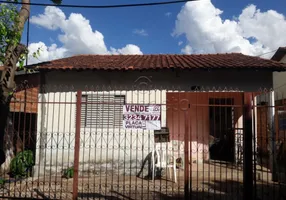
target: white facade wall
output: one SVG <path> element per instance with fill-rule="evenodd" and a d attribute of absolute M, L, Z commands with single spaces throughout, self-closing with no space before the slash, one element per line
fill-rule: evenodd
<path fill-rule="evenodd" d="M 42 136 L 47 138 L 45 153 L 46 165 L 55 165 L 69 162 L 73 162 L 74 151 L 72 149 L 74 146 L 76 111 L 76 92 L 66 92 L 62 93 L 59 92 L 40 95 L 39 99 L 43 98 L 52 103 L 43 103 L 39 104 L 39 112 L 38 114 L 41 120 L 38 120 L 38 127 L 43 127 Z M 154 141 L 153 131 L 130 130 L 119 128 L 121 129 L 87 128 L 81 128 L 81 144 L 80 161 L 85 162 L 87 161 L 92 162 L 106 162 L 110 159 L 116 160 L 125 156 L 129 159 L 135 159 L 137 155 L 134 154 L 134 149 L 136 152 L 136 145 L 141 148 L 144 149 L 143 154 L 149 153 L 153 149 Z M 126 95 L 126 103 L 150 104 L 166 104 L 166 91 L 157 91 L 153 90 L 148 92 L 138 91 L 128 91 L 108 92 L 108 94 L 122 95 Z M 161 125 L 162 127 L 166 126 L 166 106 L 162 105 L 162 114 Z M 41 139 L 39 137 L 37 146 L 39 147 Z M 95 148 L 95 143 L 99 151 L 93 151 Z M 68 148 L 70 142 L 72 148 Z M 67 101 L 67 105 L 63 103 Z M 59 146 L 55 147 L 57 143 Z"/>

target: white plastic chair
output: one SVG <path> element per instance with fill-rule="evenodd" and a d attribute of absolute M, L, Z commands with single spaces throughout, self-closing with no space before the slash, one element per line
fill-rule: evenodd
<path fill-rule="evenodd" d="M 154 182 L 155 176 L 155 171 L 156 167 L 161 168 L 165 168 L 167 173 L 169 172 L 170 177 L 173 177 L 175 183 L 177 183 L 176 164 L 176 157 L 168 154 L 167 146 L 163 147 L 161 146 L 162 144 L 163 143 L 159 144 L 159 148 L 157 145 L 155 148 L 152 152 L 152 179 Z M 155 152 L 157 155 L 157 163 L 155 163 Z M 172 176 L 171 169 L 173 169 L 173 176 Z M 171 157 L 171 161 L 170 159 Z"/>

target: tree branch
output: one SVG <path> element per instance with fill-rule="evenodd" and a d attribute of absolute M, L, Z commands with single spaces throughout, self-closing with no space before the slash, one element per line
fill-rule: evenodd
<path fill-rule="evenodd" d="M 21 54 L 25 53 L 26 49 L 26 47 L 18 42 L 20 42 L 19 40 L 16 44 L 12 43 L 9 45 L 5 54 L 4 69 L 1 76 L 0 83 L 0 102 L 2 103 L 6 103 L 7 105 L 9 99 L 9 95 L 10 91 L 12 91 L 15 86 L 14 80 L 16 68 L 16 65 L 21 55 Z M 29 16 L 30 12 L 30 0 L 22 0 L 23 4 L 18 14 L 17 21 L 16 19 L 15 26 L 15 31 L 19 32 L 20 38 L 21 38 L 25 23 L 27 20 Z"/>
<path fill-rule="evenodd" d="M 30 4 L 29 6 L 30 0 L 22 0 L 22 3 L 24 3 L 21 8 L 19 13 L 18 24 L 18 31 L 21 31 L 21 34 L 24 27 L 24 25 L 28 18 L 30 14 Z"/>
<path fill-rule="evenodd" d="M 1 85 L 0 92 L 0 97 L 2 102 L 5 103 L 3 102 L 10 103 L 8 102 L 7 102 L 9 95 L 9 93 L 13 90 L 15 86 L 14 81 L 15 73 L 16 69 L 16 65 L 21 55 L 26 52 L 26 46 L 22 44 L 19 44 L 14 47 L 14 45 L 9 46 L 6 54 L 7 58 L 5 61 L 4 66 L 4 70 L 2 73 L 2 75 L 0 85 Z"/>

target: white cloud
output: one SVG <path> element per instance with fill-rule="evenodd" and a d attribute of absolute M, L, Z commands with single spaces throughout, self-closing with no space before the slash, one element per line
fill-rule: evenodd
<path fill-rule="evenodd" d="M 180 41 L 178 42 L 178 46 L 180 46 L 184 43 L 181 41 Z"/>
<path fill-rule="evenodd" d="M 191 54 L 192 52 L 193 51 L 191 46 L 190 45 L 186 45 L 181 51 L 182 53 L 187 54 Z"/>
<path fill-rule="evenodd" d="M 141 36 L 148 36 L 148 34 L 146 30 L 142 29 L 137 29 L 133 30 L 133 33 Z"/>
<path fill-rule="evenodd" d="M 36 24 L 42 27 L 44 27 L 51 30 L 55 30 L 62 26 L 66 19 L 66 17 L 64 13 L 61 9 L 54 7 L 46 7 L 45 10 L 44 14 L 40 14 L 37 16 L 32 16 L 30 20 L 32 22 L 30 23 Z M 57 22 L 59 23 L 54 23 Z"/>
<path fill-rule="evenodd" d="M 67 49 L 62 47 L 60 47 L 58 48 L 56 44 L 52 44 L 51 46 L 46 46 L 46 44 L 40 41 L 41 42 L 35 43 L 31 43 L 28 48 L 29 48 L 30 54 L 28 62 L 30 62 L 27 64 L 30 64 L 47 61 L 64 57 L 67 55 Z M 32 54 L 37 52 L 40 48 L 40 56 L 37 56 L 36 58 L 32 56 Z"/>
<path fill-rule="evenodd" d="M 191 48 L 191 53 L 215 53 L 238 52 L 250 55 L 259 55 L 276 49 L 280 46 L 286 46 L 286 39 L 285 35 L 286 29 L 286 17 L 272 10 L 262 12 L 253 5 L 247 6 L 237 18 L 223 20 L 221 17 L 222 11 L 218 9 L 212 4 L 210 0 L 203 0 L 205 1 L 190 2 L 186 3 L 182 8 L 177 17 L 173 36 L 185 35 Z M 270 57 L 274 54 L 267 54 L 266 57 Z M 182 50 L 182 51 L 186 51 L 186 47 Z"/>
<path fill-rule="evenodd" d="M 138 46 L 131 44 L 129 44 L 124 47 L 120 49 L 116 49 L 111 47 L 111 53 L 115 55 L 122 54 L 128 55 L 132 55 L 139 54 L 139 55 L 143 54 Z"/>
<path fill-rule="evenodd" d="M 171 12 L 167 12 L 166 14 L 165 12 L 165 16 L 169 17 L 173 14 Z"/>
<path fill-rule="evenodd" d="M 48 46 L 42 42 L 35 43 L 31 43 L 29 46 L 30 54 L 29 59 L 29 63 L 32 64 L 32 63 L 65 57 L 77 54 L 110 54 L 114 53 L 119 54 L 142 54 L 142 53 L 139 47 L 133 44 L 128 44 L 124 47 L 120 49 L 116 49 L 112 47 L 108 50 L 104 41 L 104 37 L 102 33 L 96 30 L 94 31 L 91 26 L 89 21 L 80 14 L 76 13 L 71 13 L 69 17 L 67 18 L 61 9 L 54 7 L 46 7 L 44 13 L 37 16 L 31 16 L 31 23 L 44 28 L 51 30 L 60 30 L 61 34 L 57 37 L 62 44 L 63 45 L 59 47 L 55 44 Z M 38 59 L 39 60 L 32 58 L 32 53 L 36 51 L 41 45 L 41 53 Z"/>

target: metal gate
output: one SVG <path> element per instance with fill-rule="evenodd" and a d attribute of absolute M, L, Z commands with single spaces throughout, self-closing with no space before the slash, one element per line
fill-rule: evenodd
<path fill-rule="evenodd" d="M 0 196 L 4 198 L 39 199 L 203 199 L 244 199 L 248 197 L 264 199 L 284 199 L 285 184 L 284 144 L 284 106 L 276 102 L 275 118 L 269 118 L 273 107 L 264 103 L 269 101 L 267 92 L 247 93 L 236 91 L 197 91 L 187 92 L 154 88 L 146 90 L 111 89 L 107 87 L 101 88 L 89 88 L 80 92 L 71 87 L 45 87 L 37 98 L 32 98 L 37 90 L 26 90 L 24 99 L 20 97 L 16 101 L 11 103 L 11 114 L 5 140 L 11 157 L 2 173 Z M 277 176 L 278 180 L 273 181 L 273 171 Z M 277 132 L 277 137 L 267 137 L 273 136 L 273 132 Z"/>

